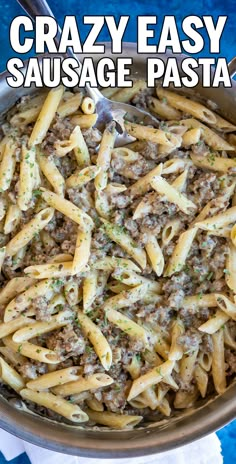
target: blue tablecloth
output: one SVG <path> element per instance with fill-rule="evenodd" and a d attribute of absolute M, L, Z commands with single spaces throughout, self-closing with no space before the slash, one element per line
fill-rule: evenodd
<path fill-rule="evenodd" d="M 157 41 L 164 15 L 175 15 L 178 25 L 181 31 L 181 22 L 184 17 L 188 15 L 213 15 L 215 19 L 219 15 L 228 15 L 228 18 L 221 42 L 221 56 L 225 56 L 228 61 L 236 55 L 236 43 L 235 24 L 236 16 L 235 9 L 236 5 L 234 0 L 186 0 L 184 3 L 176 0 L 170 0 L 167 2 L 164 0 L 126 0 L 126 3 L 119 0 L 100 2 L 93 0 L 86 2 L 75 0 L 68 0 L 64 2 L 56 0 L 47 0 L 51 7 L 56 13 L 60 23 L 63 23 L 63 15 L 76 15 L 78 20 L 82 41 L 86 36 L 88 29 L 83 26 L 82 19 L 82 15 L 115 15 L 116 19 L 121 15 L 130 15 L 129 27 L 126 32 L 125 37 L 125 41 L 136 41 L 136 15 L 158 15 L 158 23 L 156 29 L 156 33 Z M 22 10 L 14 0 L 0 0 L 1 14 L 0 43 L 0 71 L 5 70 L 7 60 L 14 55 L 9 42 L 9 27 L 10 23 L 15 16 L 22 14 Z M 224 459 L 224 464 L 233 464 L 236 459 L 236 421 L 227 426 L 218 433 L 222 443 Z M 26 456 L 22 456 L 10 462 L 16 464 L 28 464 L 29 462 Z M 100 41 L 109 40 L 108 31 L 104 30 L 99 37 Z M 206 46 L 201 56 L 209 56 L 209 43 L 206 39 Z M 5 464 L 6 462 L 0 453 L 0 464 Z M 184 38 L 183 33 L 180 38 Z"/>

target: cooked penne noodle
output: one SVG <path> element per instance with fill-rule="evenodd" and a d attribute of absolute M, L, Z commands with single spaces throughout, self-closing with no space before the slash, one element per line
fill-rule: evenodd
<path fill-rule="evenodd" d="M 8 322 L 6 322 L 0 323 L 0 339 L 9 335 L 21 328 L 26 326 L 30 324 L 34 324 L 36 321 L 26 316 L 25 314 L 21 314 L 20 316 Z"/>
<path fill-rule="evenodd" d="M 35 279 L 61 278 L 69 276 L 76 274 L 76 269 L 73 268 L 73 263 L 70 261 L 66 262 L 58 262 L 39 265 L 30 266 L 25 268 L 24 271 L 26 275 Z"/>
<path fill-rule="evenodd" d="M 198 351 L 196 348 L 192 354 L 188 356 L 184 355 L 180 362 L 180 370 L 179 374 L 182 384 L 186 386 L 190 384 L 193 378 L 194 372 L 196 366 L 196 362 Z M 178 390 L 176 394 L 174 403 L 176 408 L 179 409 L 191 407 L 194 402 L 198 396 L 198 389 L 194 390 L 194 387 L 192 390 L 193 397 L 191 397 L 191 389 L 189 393 L 182 389 Z"/>
<path fill-rule="evenodd" d="M 40 144 L 44 139 L 46 135 L 52 121 L 55 116 L 58 107 L 64 92 L 63 85 L 58 87 L 50 90 L 44 102 L 41 110 L 39 114 L 28 142 L 29 147 Z"/>
<path fill-rule="evenodd" d="M 72 275 L 76 274 L 84 269 L 88 262 L 90 254 L 91 238 L 91 230 L 87 230 L 87 232 L 82 231 L 78 230 L 76 245 L 73 261 L 72 266 Z"/>
<path fill-rule="evenodd" d="M 229 244 L 229 252 L 226 259 L 226 267 L 224 271 L 225 271 L 225 279 L 226 283 L 231 290 L 235 293 L 236 293 L 236 248 L 233 244 Z"/>
<path fill-rule="evenodd" d="M 79 129 L 88 129 L 93 127 L 96 123 L 98 118 L 98 114 L 94 113 L 95 114 L 78 114 L 72 117 L 70 121 L 71 121 L 72 125 L 73 123 L 76 127 L 77 125 L 81 128 Z"/>
<path fill-rule="evenodd" d="M 35 280 L 28 277 L 16 277 L 12 279 L 7 283 L 7 284 L 0 292 L 0 305 L 5 305 L 7 304 L 18 294 L 25 291 L 28 288 L 35 282 Z"/>
<path fill-rule="evenodd" d="M 224 326 L 224 325 L 230 318 L 226 313 L 220 310 L 217 310 L 214 316 L 204 323 L 197 329 L 201 331 L 202 332 L 206 332 L 204 333 L 212 334 L 216 332 Z"/>
<path fill-rule="evenodd" d="M 144 250 L 138 246 L 128 233 L 124 232 L 122 228 L 115 224 L 113 224 L 104 219 L 102 219 L 104 229 L 109 238 L 119 245 L 144 269 L 146 266 L 146 254 Z"/>
<path fill-rule="evenodd" d="M 79 372 L 80 368 L 75 366 L 70 367 L 62 369 L 52 372 L 47 373 L 40 376 L 34 380 L 30 380 L 26 385 L 28 389 L 36 391 L 41 391 L 46 390 L 59 385 L 60 386 L 79 379 Z"/>
<path fill-rule="evenodd" d="M 34 172 L 36 160 L 35 153 L 35 147 L 28 149 L 26 145 L 23 143 L 21 153 L 20 171 L 19 182 L 19 190 L 17 198 L 17 203 L 21 211 L 25 211 L 30 208 L 30 203 L 32 198 L 34 183 Z"/>
<path fill-rule="evenodd" d="M 10 205 L 7 211 L 7 212 L 4 225 L 4 233 L 7 235 L 13 232 L 18 225 L 21 219 L 22 214 L 20 209 L 17 205 L 11 204 L 13 205 Z"/>
<path fill-rule="evenodd" d="M 162 231 L 162 245 L 163 247 L 168 245 L 168 244 L 175 236 L 180 230 L 181 228 L 181 221 L 176 219 L 177 220 L 173 219 L 175 220 L 171 220 L 166 223 Z"/>
<path fill-rule="evenodd" d="M 45 296 L 49 301 L 53 296 L 57 289 L 52 279 L 47 279 L 40 282 L 35 283 L 28 288 L 28 282 L 32 282 L 31 278 L 26 277 L 26 289 L 20 294 L 20 298 L 14 297 L 5 308 L 4 318 L 4 322 L 8 322 L 15 318 L 21 313 L 31 306 L 31 301 L 35 298 L 42 296 Z M 17 280 L 16 283 L 17 286 Z"/>
<path fill-rule="evenodd" d="M 236 168 L 236 158 L 225 158 L 217 156 L 216 156 L 212 153 L 208 152 L 210 153 L 206 156 L 197 155 L 193 153 L 190 155 L 192 160 L 194 164 L 195 165 L 204 169 L 215 171 L 217 172 L 218 171 L 222 173 L 227 173 L 231 170 Z"/>
<path fill-rule="evenodd" d="M 11 387 L 11 388 L 17 392 L 20 392 L 21 389 L 24 388 L 25 384 L 22 378 L 18 372 L 13 368 L 0 356 L 0 377 L 1 381 L 5 383 Z"/>
<path fill-rule="evenodd" d="M 107 411 L 99 412 L 98 411 L 86 410 L 90 420 L 102 425 L 108 426 L 114 429 L 129 429 L 134 427 L 140 423 L 144 417 L 140 416 L 130 415 L 122 414 L 124 415 L 119 415 L 119 414 Z"/>
<path fill-rule="evenodd" d="M 184 172 L 179 175 L 171 185 L 174 188 L 179 192 L 181 193 L 181 192 L 185 191 L 187 184 L 188 171 L 186 169 Z"/>
<path fill-rule="evenodd" d="M 41 336 L 41 335 L 52 331 L 64 326 L 68 324 L 68 321 L 71 321 L 71 312 L 67 310 L 63 310 L 65 311 L 60 312 L 56 315 L 51 317 L 50 321 L 43 322 L 33 321 L 33 324 L 30 323 L 19 329 L 13 334 L 12 339 L 14 342 L 19 343 L 27 341 L 35 337 Z"/>
<path fill-rule="evenodd" d="M 109 370 L 111 366 L 112 360 L 112 352 L 110 347 L 106 339 L 102 333 L 99 327 L 87 316 L 80 311 L 78 311 L 77 319 L 85 336 L 88 338 L 93 346 L 96 353 L 99 358 L 101 363 L 105 370 Z"/>
<path fill-rule="evenodd" d="M 198 355 L 198 359 L 197 360 L 199 364 L 202 368 L 203 369 L 208 372 L 210 371 L 212 363 L 212 354 L 207 352 L 202 351 L 200 350 Z"/>
<path fill-rule="evenodd" d="M 226 387 L 225 365 L 224 350 L 224 334 L 222 330 L 220 330 L 212 335 L 213 346 L 212 361 L 212 374 L 215 387 L 217 393 L 221 394 L 225 391 Z"/>
<path fill-rule="evenodd" d="M 144 195 L 144 194 L 152 189 L 151 184 L 152 179 L 156 176 L 158 175 L 158 176 L 162 174 L 163 165 L 161 164 L 160 164 L 143 177 L 141 178 L 130 187 L 129 187 L 128 191 L 130 194 L 131 198 L 138 196 Z"/>
<path fill-rule="evenodd" d="M 17 147 L 16 143 L 13 138 L 7 138 L 4 147 L 4 149 L 2 157 L 0 164 L 0 191 L 2 192 L 7 190 L 10 188 L 13 177 L 15 171 L 16 161 L 16 153 Z"/>
<path fill-rule="evenodd" d="M 95 207 L 98 214 L 101 218 L 105 219 L 109 219 L 111 211 L 111 208 L 109 204 L 108 198 L 104 190 L 99 190 L 94 193 L 95 199 Z"/>
<path fill-rule="evenodd" d="M 230 230 L 230 237 L 232 242 L 235 248 L 236 246 L 236 223 Z"/>
<path fill-rule="evenodd" d="M 184 334 L 184 326 L 181 320 L 176 320 L 173 324 L 171 334 L 172 335 L 171 342 L 170 350 L 168 355 L 168 359 L 172 361 L 178 360 L 182 358 L 183 354 L 183 350 L 182 346 L 178 343 L 178 337 Z"/>
<path fill-rule="evenodd" d="M 20 232 L 11 239 L 8 243 L 6 247 L 6 256 L 14 256 L 18 251 L 29 243 L 34 237 L 38 233 L 50 222 L 53 217 L 54 213 L 54 209 L 49 207 L 42 210 L 34 216 L 34 218 L 26 224 L 24 226 Z"/>
<path fill-rule="evenodd" d="M 6 253 L 6 247 L 1 247 L 0 250 L 0 272 L 1 272 L 3 264 L 5 259 Z"/>
<path fill-rule="evenodd" d="M 32 401 L 37 404 L 46 408 L 50 409 L 55 412 L 59 414 L 69 420 L 75 423 L 79 423 L 88 421 L 89 417 L 84 411 L 82 411 L 78 405 L 72 404 L 64 399 L 51 393 L 45 392 L 38 392 L 25 388 L 20 391 L 20 394 L 24 400 Z"/>
<path fill-rule="evenodd" d="M 133 136 L 139 140 L 145 140 L 163 145 L 172 150 L 177 147 L 181 146 L 181 137 L 174 135 L 173 133 L 145 126 L 139 124 L 131 123 L 125 120 L 125 129 L 129 135 Z"/>
<path fill-rule="evenodd" d="M 179 209 L 185 213 L 186 214 L 191 214 L 191 211 L 196 209 L 196 205 L 191 201 L 187 199 L 184 195 L 179 192 L 173 187 L 163 178 L 160 176 L 156 176 L 152 179 L 151 183 L 151 187 L 155 190 L 160 194 L 165 196 L 166 197 L 168 201 L 177 205 Z"/>
<path fill-rule="evenodd" d="M 147 87 L 146 82 L 143 80 L 136 80 L 138 81 L 133 81 L 133 86 L 130 88 L 125 88 L 119 89 L 110 95 L 106 93 L 107 98 L 110 98 L 114 101 L 125 103 L 129 102 L 134 96 Z M 110 90 L 112 91 L 115 89 L 105 89 L 106 91 Z"/>
<path fill-rule="evenodd" d="M 216 130 L 220 130 L 224 132 L 232 132 L 236 130 L 236 126 L 232 124 L 228 121 L 223 118 L 217 114 L 214 113 L 216 118 L 216 123 L 214 123 L 214 126 L 218 129 Z"/>
<path fill-rule="evenodd" d="M 58 355 L 53 351 L 43 347 L 28 342 L 18 343 L 13 341 L 11 337 L 12 336 L 8 336 L 3 339 L 3 341 L 6 346 L 11 348 L 12 350 L 25 356 L 36 361 L 43 362 L 47 364 L 58 364 L 60 363 L 60 359 Z"/>
<path fill-rule="evenodd" d="M 191 160 L 182 158 L 172 158 L 174 159 L 167 160 L 163 165 L 162 171 L 162 175 L 165 175 L 173 173 L 179 173 L 179 172 L 189 168 L 193 164 Z"/>
<path fill-rule="evenodd" d="M 145 246 L 145 248 L 153 270 L 157 275 L 157 276 L 161 276 L 163 272 L 164 266 L 164 257 L 161 249 L 156 238 L 150 233 L 151 234 L 147 234 L 147 242 Z"/>
<path fill-rule="evenodd" d="M 90 216 L 71 202 L 50 191 L 46 190 L 42 192 L 42 197 L 46 202 L 49 205 L 59 211 L 63 214 L 68 217 L 73 221 L 77 223 L 81 228 L 86 230 L 89 227 L 93 226 L 93 222 Z"/>
<path fill-rule="evenodd" d="M 97 165 L 100 169 L 95 179 L 94 183 L 97 191 L 104 190 L 107 185 L 107 171 L 110 166 L 111 156 L 111 152 L 114 147 L 115 140 L 116 136 L 116 125 L 114 121 L 111 121 L 106 127 L 104 132 L 102 138 L 97 158 Z"/>
<path fill-rule="evenodd" d="M 84 156 L 88 158 L 89 158 L 89 154 L 87 146 L 82 136 L 80 128 L 77 125 L 72 132 L 68 140 L 59 140 L 54 143 L 55 156 L 59 157 L 63 157 L 73 150 L 76 151 L 76 154 L 80 153 L 82 149 L 82 151 Z"/>
<path fill-rule="evenodd" d="M 5 217 L 8 206 L 8 204 L 7 200 L 3 195 L 0 199 L 0 220 L 1 222 L 4 217 Z"/>
<path fill-rule="evenodd" d="M 174 407 L 177 409 L 184 409 L 191 408 L 195 405 L 197 400 L 199 396 L 199 391 L 196 385 L 193 385 L 191 391 L 189 392 L 182 390 L 177 392 L 174 403 Z"/>
<path fill-rule="evenodd" d="M 200 141 L 201 133 L 202 132 L 201 128 L 193 128 L 195 129 L 190 129 L 184 133 L 182 142 L 184 147 L 189 147 L 196 144 Z"/>
<path fill-rule="evenodd" d="M 79 286 L 78 282 L 77 282 L 73 280 L 73 281 L 66 283 L 65 283 L 64 287 L 65 297 L 67 302 L 70 306 L 74 306 L 78 304 L 79 300 Z"/>
<path fill-rule="evenodd" d="M 81 106 L 81 108 L 84 114 L 93 114 L 95 111 L 95 104 L 92 98 L 88 97 L 84 97 Z"/>
<path fill-rule="evenodd" d="M 153 385 L 157 385 L 158 383 L 162 382 L 165 376 L 171 373 L 174 367 L 175 362 L 171 361 L 168 360 L 159 366 L 154 368 L 143 375 L 134 380 L 132 385 L 127 399 L 129 401 L 136 397 L 141 393 L 147 389 L 149 387 Z"/>
<path fill-rule="evenodd" d="M 147 196 L 144 197 L 137 206 L 133 214 L 133 220 L 135 220 L 135 221 L 144 217 L 150 214 L 151 214 L 153 208 L 153 204 L 158 201 L 158 195 L 156 192 L 152 192 Z"/>
<path fill-rule="evenodd" d="M 11 348 L 4 346 L 2 347 L 0 347 L 0 353 L 3 355 L 4 359 L 4 360 L 9 361 L 10 365 L 16 369 L 25 364 L 27 358 L 26 358 L 18 353 L 15 353 Z"/>
<path fill-rule="evenodd" d="M 188 308 L 192 311 L 193 310 L 197 312 L 199 310 L 198 309 L 206 307 L 209 308 L 213 308 L 217 306 L 216 302 L 215 295 L 214 293 L 210 294 L 206 294 L 198 293 L 200 294 L 185 297 L 180 305 L 184 308 Z"/>
<path fill-rule="evenodd" d="M 139 294 L 139 290 L 138 290 L 137 286 L 140 286 L 140 284 L 144 284 L 141 289 L 141 286 L 140 288 L 140 292 L 142 292 L 143 297 L 147 291 L 155 293 L 160 293 L 161 291 L 161 287 L 160 283 L 139 275 L 138 275 L 133 271 L 128 269 L 124 270 L 118 268 L 114 271 L 112 275 L 115 279 L 119 280 L 124 284 L 131 287 L 136 287 L 137 296 Z M 133 295 L 135 294 L 134 290 L 131 290 L 133 291 L 129 293 L 129 295 Z M 121 300 L 122 298 L 120 294 Z"/>
<path fill-rule="evenodd" d="M 219 229 L 224 227 L 236 221 L 236 206 L 234 206 L 219 214 L 206 219 L 200 222 L 195 223 L 195 226 L 203 230 L 210 231 L 214 231 L 215 229 Z"/>
<path fill-rule="evenodd" d="M 183 119 L 185 120 L 181 120 L 181 124 L 182 124 L 192 129 L 193 128 L 201 128 L 202 132 L 201 136 L 204 141 L 204 142 L 215 150 L 224 151 L 222 150 L 229 151 L 233 151 L 236 149 L 225 140 L 216 133 L 200 122 L 194 119 Z"/>
<path fill-rule="evenodd" d="M 177 110 L 174 108 L 170 106 L 164 101 L 163 100 L 165 99 L 160 100 L 156 98 L 152 97 L 151 96 L 148 102 L 148 106 L 151 111 L 159 115 L 161 118 L 169 120 L 177 120 L 181 119 L 181 113 Z"/>
<path fill-rule="evenodd" d="M 103 310 L 114 309 L 120 309 L 128 307 L 132 304 L 142 299 L 146 292 L 148 287 L 148 283 L 144 282 L 130 289 L 122 291 L 122 292 L 114 296 L 107 299 L 103 306 Z"/>
<path fill-rule="evenodd" d="M 63 197 L 64 196 L 65 186 L 65 182 L 63 177 L 52 159 L 41 152 L 39 152 L 38 155 L 38 162 L 41 170 L 44 175 L 48 181 L 52 186 L 56 194 Z"/>
<path fill-rule="evenodd" d="M 97 176 L 101 169 L 99 166 L 88 166 L 81 170 L 78 170 L 68 178 L 66 180 L 66 187 L 69 188 L 80 188 L 82 187 Z"/>
<path fill-rule="evenodd" d="M 228 316 L 234 320 L 236 320 L 236 304 L 234 303 L 228 298 L 224 295 L 222 294 L 215 293 L 216 305 Z"/>
<path fill-rule="evenodd" d="M 29 125 L 31 123 L 36 121 L 41 109 L 40 105 L 33 107 L 20 112 L 14 115 L 10 120 L 11 125 L 14 127 L 21 127 Z"/>
<path fill-rule="evenodd" d="M 143 346 L 147 346 L 148 342 L 148 334 L 146 330 L 138 324 L 130 319 L 130 318 L 112 308 L 106 308 L 105 311 L 106 318 L 113 324 L 123 331 L 124 332 L 130 337 L 140 341 L 145 345 Z"/>
<path fill-rule="evenodd" d="M 157 95 L 160 99 L 165 98 L 170 105 L 176 109 L 180 110 L 197 118 L 207 123 L 216 124 L 216 117 L 213 112 L 203 105 L 195 101 L 189 99 L 178 94 L 159 87 L 156 90 Z"/>
<path fill-rule="evenodd" d="M 92 305 L 95 299 L 97 294 L 98 276 L 98 271 L 94 270 L 90 271 L 89 275 L 86 276 L 83 282 L 83 310 L 85 313 L 91 310 Z"/>
<path fill-rule="evenodd" d="M 198 364 L 195 368 L 194 373 L 194 377 L 196 381 L 197 385 L 198 388 L 201 394 L 202 398 L 205 398 L 208 384 L 208 375 L 206 371 L 199 365 Z"/>
<path fill-rule="evenodd" d="M 183 267 L 184 266 L 192 245 L 197 233 L 197 229 L 196 227 L 183 232 L 182 232 L 175 247 L 172 255 L 170 259 L 166 270 L 164 275 L 166 276 L 170 276 L 176 272 L 180 272 Z"/>
<path fill-rule="evenodd" d="M 87 398 L 86 403 L 89 409 L 93 411 L 97 411 L 100 412 L 104 411 L 104 407 L 102 403 L 103 402 L 98 401 L 94 396 L 94 398 L 88 399 Z"/>
<path fill-rule="evenodd" d="M 64 396 L 74 395 L 87 390 L 93 390 L 110 385 L 115 381 L 111 377 L 106 374 L 97 373 L 88 376 L 87 378 L 79 377 L 77 381 L 72 381 L 63 385 L 59 385 L 52 389 L 55 394 L 65 397 Z"/>
<path fill-rule="evenodd" d="M 136 272 L 141 272 L 140 268 L 134 263 L 129 259 L 120 258 L 109 256 L 96 260 L 93 264 L 92 267 L 94 269 L 106 271 L 110 271 L 111 272 L 117 268 L 123 269 L 126 270 L 132 270 Z"/>
<path fill-rule="evenodd" d="M 69 98 L 65 98 L 69 92 L 65 92 L 64 94 L 64 98 L 59 105 L 57 109 L 57 113 L 60 118 L 64 118 L 73 114 L 76 112 L 81 104 L 83 96 L 81 92 L 76 92 L 78 93 L 72 94 Z"/>
<path fill-rule="evenodd" d="M 234 334 L 232 333 L 231 332 L 227 324 L 226 323 L 223 327 L 224 335 L 224 343 L 228 346 L 233 349 L 236 349 L 236 342 Z"/>

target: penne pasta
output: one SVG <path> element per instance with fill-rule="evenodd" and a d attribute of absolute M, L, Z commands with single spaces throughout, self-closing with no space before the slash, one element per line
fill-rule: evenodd
<path fill-rule="evenodd" d="M 103 219 L 102 221 L 104 230 L 108 237 L 119 245 L 140 265 L 143 270 L 146 266 L 146 254 L 144 250 L 140 248 L 128 234 L 128 233 L 124 232 L 122 228 Z"/>
<path fill-rule="evenodd" d="M 39 152 L 37 157 L 40 169 L 48 181 L 52 186 L 54 190 L 54 192 L 60 196 L 64 197 L 65 186 L 65 182 L 63 177 L 58 169 L 55 164 L 53 160 L 41 152 Z"/>
<path fill-rule="evenodd" d="M 213 344 L 212 363 L 212 374 L 215 387 L 216 391 L 220 394 L 221 394 L 225 391 L 226 387 L 225 367 L 224 365 L 225 361 L 224 356 L 224 334 L 222 330 L 219 330 L 219 331 L 213 334 L 212 337 Z"/>
<path fill-rule="evenodd" d="M 50 206 L 61 212 L 63 214 L 68 217 L 73 221 L 77 223 L 81 228 L 86 230 L 89 227 L 93 226 L 93 222 L 90 216 L 71 202 L 67 200 L 52 192 L 46 190 L 42 192 L 42 197 L 46 202 Z"/>
<path fill-rule="evenodd" d="M 93 346 L 96 353 L 99 358 L 101 363 L 105 370 L 109 370 L 112 362 L 112 352 L 110 347 L 106 339 L 103 335 L 99 327 L 87 316 L 80 311 L 78 311 L 77 319 L 85 336 L 88 338 Z"/>
<path fill-rule="evenodd" d="M 60 397 L 48 392 L 38 392 L 25 388 L 20 391 L 20 394 L 24 400 L 32 401 L 37 404 L 46 408 L 48 408 L 64 417 L 69 420 L 75 423 L 79 423 L 88 421 L 89 417 L 85 412 L 81 410 L 79 406 L 71 403 Z"/>
<path fill-rule="evenodd" d="M 204 122 L 212 124 L 216 123 L 216 117 L 213 112 L 203 105 L 197 102 L 193 101 L 174 92 L 169 91 L 165 89 L 158 87 L 156 90 L 158 98 L 165 98 L 170 105 L 175 108 L 193 116 L 198 119 L 202 120 Z"/>
<path fill-rule="evenodd" d="M 158 383 L 162 382 L 165 376 L 171 374 L 172 371 L 174 367 L 174 362 L 168 360 L 159 366 L 154 368 L 143 375 L 134 380 L 129 393 L 128 397 L 128 401 L 129 401 L 136 397 L 141 393 L 147 389 L 149 387 L 153 385 L 157 385 Z"/>
<path fill-rule="evenodd" d="M 75 382 L 74 380 L 68 383 L 54 387 L 53 392 L 58 395 L 63 396 L 63 397 L 80 393 L 84 391 L 97 389 L 100 388 L 105 387 L 113 383 L 113 379 L 106 374 L 96 373 L 98 374 L 93 374 L 86 377 L 87 378 L 80 377 Z"/>
<path fill-rule="evenodd" d="M 26 385 L 28 389 L 35 391 L 42 391 L 47 390 L 58 385 L 62 386 L 61 385 L 76 381 L 79 379 L 79 368 L 74 366 L 67 368 L 61 369 L 57 371 L 47 373 L 40 376 L 34 380 L 30 380 Z"/>
<path fill-rule="evenodd" d="M 101 412 L 89 410 L 86 411 L 89 417 L 89 419 L 99 424 L 103 425 L 108 426 L 114 429 L 127 429 L 131 428 L 131 429 L 137 425 L 141 422 L 143 418 L 142 416 L 128 415 L 119 415 L 119 414 L 106 411 Z"/>
<path fill-rule="evenodd" d="M 151 187 L 155 190 L 160 194 L 165 196 L 166 197 L 168 201 L 177 205 L 179 209 L 185 213 L 186 214 L 190 214 L 192 210 L 196 210 L 196 205 L 185 197 L 184 195 L 179 192 L 166 181 L 165 179 L 160 176 L 156 176 L 152 179 L 151 183 Z"/>
<path fill-rule="evenodd" d="M 60 85 L 59 87 L 52 89 L 48 94 L 44 102 L 41 110 L 39 114 L 28 142 L 29 147 L 40 144 L 44 139 L 46 135 L 52 121 L 55 116 L 58 107 L 64 92 L 64 88 Z"/>
<path fill-rule="evenodd" d="M 13 256 L 21 249 L 29 243 L 34 237 L 38 233 L 50 222 L 53 217 L 54 213 L 54 209 L 49 207 L 42 210 L 34 216 L 34 218 L 26 224 L 18 234 L 9 241 L 6 247 L 6 256 Z"/>
<path fill-rule="evenodd" d="M 224 151 L 222 150 L 229 151 L 234 151 L 234 147 L 231 145 L 224 139 L 212 130 L 210 129 L 206 126 L 198 121 L 194 119 L 183 119 L 185 120 L 181 120 L 181 124 L 191 128 L 200 128 L 202 131 L 201 135 L 204 142 L 215 150 Z"/>

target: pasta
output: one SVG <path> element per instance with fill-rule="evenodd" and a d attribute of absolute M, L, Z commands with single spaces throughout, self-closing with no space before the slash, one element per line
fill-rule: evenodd
<path fill-rule="evenodd" d="M 124 120 L 124 128 L 133 138 L 132 143 L 118 147 L 117 125 L 113 120 L 100 127 L 100 110 L 83 90 L 69 91 L 61 87 L 21 99 L 4 120 L 0 140 L 0 391 L 7 399 L 19 396 L 29 409 L 48 418 L 90 428 L 97 424 L 102 428 L 127 429 L 146 424 L 150 417 L 156 421 L 176 414 L 176 410 L 201 406 L 201 398 L 208 400 L 209 394 L 222 394 L 234 379 L 236 360 L 236 343 L 235 339 L 236 303 L 235 246 L 236 242 L 235 145 L 235 126 L 221 117 L 196 96 L 192 99 L 158 87 L 153 94 L 140 79 L 129 89 L 105 89 L 104 94 L 122 102 L 129 102 L 147 108 L 160 119 L 157 127 Z"/>
<path fill-rule="evenodd" d="M 40 144 L 43 140 L 48 130 L 53 119 L 64 92 L 64 88 L 61 86 L 51 90 L 48 94 L 44 102 L 37 119 L 30 137 L 29 142 L 30 147 Z"/>

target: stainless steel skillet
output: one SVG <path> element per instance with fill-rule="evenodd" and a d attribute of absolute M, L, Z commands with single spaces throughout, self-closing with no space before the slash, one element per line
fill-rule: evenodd
<path fill-rule="evenodd" d="M 232 384 L 222 396 L 209 399 L 199 403 L 197 408 L 179 413 L 174 417 L 156 424 L 146 425 L 130 431 L 110 431 L 98 427 L 94 430 L 87 430 L 54 422 L 16 409 L 4 399 L 0 397 L 0 427 L 21 438 L 42 447 L 68 454 L 98 458 L 106 458 L 131 457 L 167 451 L 198 439 L 221 427 L 236 417 L 236 386 Z M 236 124 L 236 82 L 232 81 L 232 89 L 203 89 L 200 85 L 191 91 L 199 94 L 216 102 L 220 108 L 221 114 Z M 5 80 L 7 73 L 3 73 L 0 77 L 0 113 L 10 108 L 21 96 L 35 92 L 35 89 L 12 89 L 8 87 Z M 133 58 L 134 63 L 131 74 L 136 78 L 145 78 L 146 67 L 145 62 L 147 55 L 137 55 L 135 44 L 124 44 L 124 53 Z M 236 59 L 231 62 L 230 68 L 232 75 L 236 70 Z M 107 56 L 112 56 L 108 44 L 106 44 L 107 50 Z M 180 55 L 176 57 L 179 62 L 185 57 Z M 97 55 L 93 57 L 96 62 L 101 56 Z"/>

